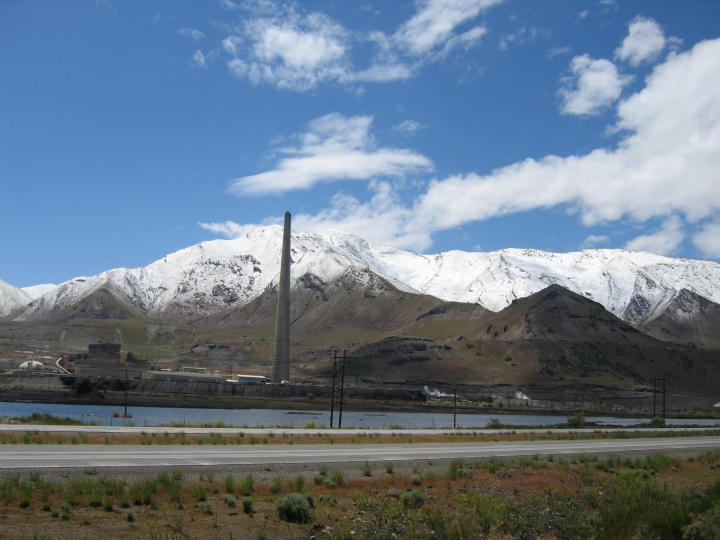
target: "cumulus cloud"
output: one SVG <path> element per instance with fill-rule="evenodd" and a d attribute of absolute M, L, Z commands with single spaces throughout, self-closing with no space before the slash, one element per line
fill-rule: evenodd
<path fill-rule="evenodd" d="M 223 40 L 223 49 L 233 57 L 228 62 L 228 67 L 232 74 L 240 78 L 248 78 L 253 84 L 268 83 L 279 87 L 302 91 L 314 87 L 319 81 L 343 79 L 348 71 L 347 44 L 348 36 L 344 28 L 322 13 L 298 14 L 293 9 L 282 13 L 248 19 L 242 28 Z"/>
<path fill-rule="evenodd" d="M 373 235 L 375 241 L 416 249 L 426 249 L 434 232 L 513 213 L 560 206 L 576 213 L 586 227 L 628 219 L 641 224 L 653 219 L 665 219 L 659 230 L 628 242 L 630 248 L 667 252 L 681 243 L 684 229 L 702 220 L 714 219 L 692 238 L 697 247 L 710 256 L 720 255 L 717 187 L 720 183 L 720 104 L 715 93 L 720 83 L 720 39 L 698 43 L 688 52 L 672 54 L 649 75 L 644 88 L 618 104 L 615 128 L 622 138 L 613 148 L 598 148 L 586 154 L 565 156 L 549 155 L 539 159 L 527 159 L 484 174 L 471 173 L 432 180 L 414 201 L 398 196 L 387 185 L 375 180 L 373 198 L 365 203 L 340 194 L 325 211 L 302 217 L 308 229 L 336 228 L 364 236 Z M 408 150 L 378 148 L 369 135 L 370 119 L 366 117 L 346 118 L 331 114 L 311 124 L 296 146 L 284 151 L 289 157 L 280 160 L 273 170 L 236 181 L 236 191 L 252 193 L 275 192 L 309 185 L 321 181 L 347 179 L 371 180 L 378 176 L 430 170 L 430 159 Z"/>
<path fill-rule="evenodd" d="M 197 29 L 186 28 L 178 29 L 178 33 L 186 37 L 188 37 L 196 41 L 201 41 L 206 36 L 203 32 Z"/>
<path fill-rule="evenodd" d="M 659 230 L 653 233 L 639 236 L 626 243 L 625 248 L 634 251 L 648 251 L 654 253 L 665 255 L 673 253 L 684 239 L 683 224 L 681 219 L 676 216 L 672 216 L 662 224 Z"/>
<path fill-rule="evenodd" d="M 637 66 L 641 63 L 653 60 L 664 49 L 666 42 L 663 32 L 658 23 L 654 19 L 640 17 L 636 17 L 629 25 L 629 30 L 628 34 L 624 39 L 621 45 L 615 52 L 616 58 L 629 63 L 633 66 Z"/>
<path fill-rule="evenodd" d="M 693 242 L 704 255 L 715 258 L 720 258 L 720 220 L 716 220 L 707 224 L 697 233 L 693 236 Z"/>
<path fill-rule="evenodd" d="M 625 135 L 615 149 L 597 149 L 585 155 L 563 157 L 550 155 L 538 160 L 528 159 L 497 170 L 488 175 L 468 174 L 433 182 L 417 204 L 417 216 L 424 216 L 424 226 L 436 230 L 458 226 L 466 222 L 534 209 L 565 205 L 579 214 L 585 225 L 614 221 L 626 217 L 642 222 L 654 217 L 683 214 L 690 222 L 705 218 L 718 208 L 717 187 L 720 183 L 720 103 L 715 95 L 720 83 L 720 39 L 698 43 L 690 52 L 672 56 L 648 77 L 646 87 L 619 104 L 617 127 Z"/>
<path fill-rule="evenodd" d="M 331 200 L 329 206 L 316 214 L 298 213 L 293 216 L 293 228 L 298 231 L 313 232 L 317 231 L 356 234 L 376 245 L 390 245 L 417 250 L 424 250 L 432 244 L 429 232 L 412 229 L 412 209 L 402 204 L 400 198 L 390 183 L 372 180 L 368 185 L 372 195 L 368 201 L 362 202 L 355 197 L 344 193 L 337 193 Z M 199 223 L 200 227 L 215 234 L 231 238 L 235 238 L 243 235 L 256 226 L 236 223 L 232 221 L 215 223 Z M 267 220 L 262 224 L 267 224 L 271 221 L 282 223 L 281 217 L 275 220 Z"/>
<path fill-rule="evenodd" d="M 570 66 L 573 75 L 565 80 L 565 84 L 559 91 L 559 95 L 562 101 L 561 112 L 565 114 L 576 115 L 597 115 L 614 103 L 620 96 L 623 88 L 632 78 L 620 75 L 615 65 L 607 59 L 592 59 L 588 54 L 573 57 Z"/>
<path fill-rule="evenodd" d="M 495 5 L 500 4 L 503 0 L 424 0 L 419 3 L 419 10 L 414 16 L 398 28 L 393 37 L 394 42 L 410 53 L 416 55 L 425 54 L 442 45 L 452 38 L 455 28 L 463 23 L 476 17 L 481 12 Z"/>
<path fill-rule="evenodd" d="M 252 84 L 266 84 L 297 91 L 308 91 L 324 81 L 345 84 L 372 82 L 377 83 L 404 80 L 413 76 L 424 63 L 443 59 L 454 49 L 468 49 L 478 43 L 487 30 L 484 26 L 475 26 L 456 33 L 457 28 L 503 0 L 420 0 L 416 13 L 390 36 L 376 30 L 363 34 L 350 32 L 326 15 L 319 12 L 304 14 L 291 7 L 262 2 L 251 3 L 247 9 L 248 16 L 243 24 L 235 28 L 222 42 L 222 48 L 230 57 L 227 61 L 228 70 L 236 77 L 249 80 Z M 352 50 L 357 41 L 372 42 L 377 49 L 368 67 L 355 67 L 351 59 Z"/>
<path fill-rule="evenodd" d="M 345 117 L 335 112 L 316 119 L 309 123 L 307 131 L 300 135 L 296 146 L 280 149 L 280 153 L 284 155 L 272 170 L 234 180 L 230 189 L 231 193 L 247 195 L 259 195 L 285 192 L 291 190 L 311 188 L 315 183 L 343 180 L 369 180 L 376 177 L 389 176 L 399 177 L 416 172 L 431 170 L 432 162 L 426 157 L 406 149 L 378 148 L 370 132 L 373 117 L 367 116 Z"/>

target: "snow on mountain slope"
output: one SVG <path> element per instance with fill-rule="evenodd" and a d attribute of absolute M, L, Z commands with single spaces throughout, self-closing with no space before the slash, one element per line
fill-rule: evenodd
<path fill-rule="evenodd" d="M 56 284 L 39 284 L 34 286 L 24 287 L 20 289 L 29 297 L 31 301 L 36 299 L 48 292 L 54 289 L 59 285 Z"/>
<path fill-rule="evenodd" d="M 29 302 L 30 297 L 22 290 L 7 283 L 0 279 L 0 317 L 5 316 Z"/>
<path fill-rule="evenodd" d="M 446 300 L 479 303 L 490 310 L 499 311 L 518 298 L 528 296 L 552 284 L 557 284 L 599 302 L 612 312 L 636 324 L 649 317 L 683 287 L 714 302 L 720 302 L 720 264 L 708 261 L 670 258 L 646 253 L 607 249 L 558 254 L 534 250 L 508 249 L 485 253 L 451 251 L 433 255 L 424 255 L 386 247 L 375 248 L 356 236 L 341 234 L 292 233 L 292 282 L 309 272 L 326 283 L 351 267 L 369 270 L 381 276 L 403 291 L 424 293 Z M 280 226 L 258 227 L 238 239 L 207 241 L 173 253 L 143 268 L 110 270 L 96 276 L 71 280 L 37 298 L 18 316 L 18 321 L 42 318 L 102 288 L 113 289 L 148 316 L 197 316 L 245 304 L 276 283 L 279 272 L 282 231 Z"/>

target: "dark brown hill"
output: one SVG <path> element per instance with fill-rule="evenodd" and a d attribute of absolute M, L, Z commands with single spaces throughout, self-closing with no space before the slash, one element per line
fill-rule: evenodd
<path fill-rule="evenodd" d="M 664 308 L 660 314 L 642 324 L 639 328 L 646 333 L 664 341 L 691 343 L 705 348 L 720 349 L 720 306 L 693 292 L 683 288 Z"/>

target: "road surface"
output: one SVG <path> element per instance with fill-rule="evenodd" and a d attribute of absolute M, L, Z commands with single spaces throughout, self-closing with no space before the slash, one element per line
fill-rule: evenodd
<path fill-rule="evenodd" d="M 663 437 L 648 439 L 543 441 L 511 442 L 453 443 L 295 445 L 187 446 L 108 445 L 3 445 L 0 449 L 0 469 L 29 468 L 146 467 L 295 464 L 433 460 L 544 455 L 566 456 L 576 454 L 602 454 L 662 451 L 671 454 L 679 452 L 720 449 L 720 437 Z"/>

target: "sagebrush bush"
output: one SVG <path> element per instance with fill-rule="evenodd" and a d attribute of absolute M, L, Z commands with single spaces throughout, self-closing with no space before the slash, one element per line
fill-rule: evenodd
<path fill-rule="evenodd" d="M 401 501 L 406 507 L 417 508 L 421 507 L 426 501 L 427 497 L 423 491 L 417 490 L 410 490 L 402 493 L 400 499 Z"/>
<path fill-rule="evenodd" d="M 278 517 L 284 521 L 296 523 L 308 523 L 312 520 L 310 503 L 306 497 L 298 493 L 291 493 L 279 499 L 276 506 Z"/>

